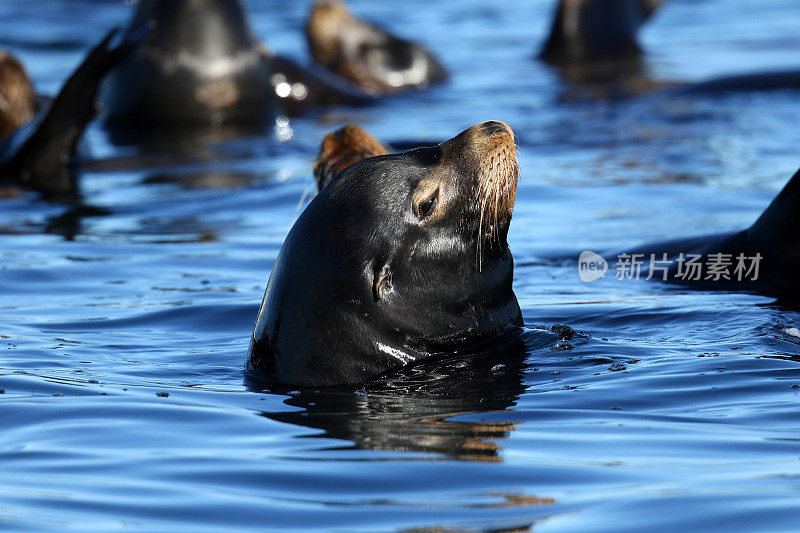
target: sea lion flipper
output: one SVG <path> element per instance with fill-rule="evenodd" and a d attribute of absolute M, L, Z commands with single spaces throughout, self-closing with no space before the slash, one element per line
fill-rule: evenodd
<path fill-rule="evenodd" d="M 800 170 L 798 170 L 782 190 L 773 200 L 752 226 L 745 233 L 749 246 L 761 248 L 768 244 L 772 252 L 786 259 L 797 256 L 800 249 L 800 199 Z"/>
<path fill-rule="evenodd" d="M 20 130 L 0 147 L 0 173 L 12 182 L 47 193 L 65 194 L 74 192 L 74 180 L 70 167 L 70 161 L 75 152 L 78 140 L 87 125 L 97 113 L 96 96 L 98 88 L 105 74 L 127 55 L 143 34 L 138 32 L 127 35 L 117 46 L 109 47 L 110 43 L 119 32 L 119 28 L 114 28 L 93 48 L 64 84 L 45 112 L 27 127 Z"/>

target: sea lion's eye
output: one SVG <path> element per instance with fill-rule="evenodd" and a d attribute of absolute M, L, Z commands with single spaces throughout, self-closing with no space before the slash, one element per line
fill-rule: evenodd
<path fill-rule="evenodd" d="M 437 204 L 439 195 L 438 187 L 429 197 L 421 201 L 416 207 L 417 214 L 418 218 L 423 219 L 431 215 L 433 212 Z"/>

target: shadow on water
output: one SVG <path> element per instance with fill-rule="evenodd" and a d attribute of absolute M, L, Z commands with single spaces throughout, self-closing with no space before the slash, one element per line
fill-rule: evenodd
<path fill-rule="evenodd" d="M 284 404 L 302 409 L 295 411 L 263 412 L 263 416 L 277 421 L 323 430 L 316 438 L 331 438 L 351 441 L 356 449 L 427 453 L 437 454 L 458 460 L 493 462 L 501 461 L 502 446 L 495 441 L 507 439 L 518 422 L 483 420 L 452 420 L 453 417 L 491 413 L 513 408 L 525 390 L 524 375 L 529 368 L 528 355 L 554 343 L 554 335 L 542 331 L 522 330 L 511 334 L 480 354 L 426 362 L 363 385 L 358 390 L 337 388 L 294 390 Z M 247 384 L 252 390 L 261 390 L 257 382 L 249 380 Z"/>

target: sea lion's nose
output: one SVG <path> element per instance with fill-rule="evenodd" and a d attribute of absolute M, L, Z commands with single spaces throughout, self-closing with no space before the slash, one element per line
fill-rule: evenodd
<path fill-rule="evenodd" d="M 513 132 L 509 126 L 502 122 L 498 121 L 488 121 L 481 124 L 481 126 L 485 135 L 489 136 L 497 134 L 506 133 L 513 136 Z"/>

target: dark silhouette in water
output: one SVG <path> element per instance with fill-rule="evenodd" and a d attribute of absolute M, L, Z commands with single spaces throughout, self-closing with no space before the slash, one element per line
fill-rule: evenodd
<path fill-rule="evenodd" d="M 206 0 L 199 2 L 187 0 L 142 0 L 129 27 L 135 28 L 148 23 L 154 26 L 147 38 L 133 51 L 129 58 L 111 72 L 103 87 L 104 121 L 110 129 L 149 129 L 265 123 L 269 121 L 276 105 L 269 91 L 269 69 L 259 52 L 242 7 L 238 1 Z"/>
<path fill-rule="evenodd" d="M 660 5 L 663 0 L 560 0 L 555 15 L 549 36 L 540 54 L 540 58 L 552 64 L 570 64 L 628 60 L 638 58 L 642 51 L 638 42 L 638 31 Z"/>
<path fill-rule="evenodd" d="M 78 139 L 96 112 L 96 98 L 98 87 L 104 75 L 129 52 L 138 39 L 143 35 L 144 29 L 140 28 L 138 32 L 132 32 L 117 46 L 109 46 L 118 30 L 111 30 L 104 38 L 88 55 L 66 82 L 49 107 L 30 122 L 18 129 L 0 145 L 0 182 L 26 187 L 40 191 L 50 198 L 59 198 L 74 196 L 76 192 L 75 173 L 75 152 Z"/>

